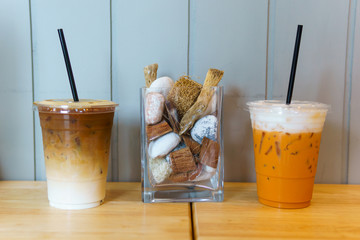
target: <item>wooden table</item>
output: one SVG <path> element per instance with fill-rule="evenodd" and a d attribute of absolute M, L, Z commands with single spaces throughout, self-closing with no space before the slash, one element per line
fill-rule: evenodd
<path fill-rule="evenodd" d="M 82 210 L 62 210 L 53 208 L 49 206 L 48 202 L 45 182 L 0 182 L 0 240 L 19 239 L 60 239 L 64 240 L 73 239 L 115 239 L 191 239 L 191 216 L 189 204 L 184 203 L 174 204 L 144 204 L 141 200 L 141 190 L 140 183 L 107 183 L 107 196 L 103 205 L 95 208 Z"/>
<path fill-rule="evenodd" d="M 140 183 L 107 183 L 107 197 L 105 203 L 100 207 L 83 210 L 61 210 L 49 207 L 47 197 L 45 182 L 0 182 L 0 239 L 128 239 L 191 239 L 194 235 L 196 239 L 299 239 L 360 239 L 360 185 L 315 185 L 313 200 L 310 207 L 303 209 L 290 210 L 271 208 L 258 203 L 256 193 L 256 185 L 252 183 L 225 183 L 225 199 L 223 203 L 203 203 L 145 204 L 141 202 Z"/>
<path fill-rule="evenodd" d="M 193 203 L 194 234 L 196 239 L 204 240 L 205 239 L 341 239 L 360 239 L 360 185 L 333 185 L 315 184 L 312 202 L 309 207 L 302 209 L 279 209 L 265 206 L 257 202 L 256 185 L 252 183 L 225 183 L 225 195 L 224 202 L 220 204 L 214 203 Z"/>

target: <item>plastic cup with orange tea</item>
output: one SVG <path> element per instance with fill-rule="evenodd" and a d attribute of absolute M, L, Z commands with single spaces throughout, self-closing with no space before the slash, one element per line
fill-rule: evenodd
<path fill-rule="evenodd" d="M 254 148 L 257 190 L 259 201 L 264 204 L 269 206 L 281 208 L 301 208 L 309 206 L 312 197 L 314 182 L 317 166 L 322 131 L 329 106 L 321 103 L 304 101 L 291 101 L 301 36 L 302 26 L 298 26 L 298 31 L 295 46 L 293 61 L 290 78 L 287 98 L 286 102 L 274 100 L 255 101 L 247 103 L 250 114 L 253 130 Z"/>
<path fill-rule="evenodd" d="M 104 201 L 105 195 L 106 180 L 108 169 L 108 162 L 110 154 L 110 147 L 111 133 L 115 109 L 117 105 L 113 102 L 105 100 L 79 99 L 77 93 L 74 79 L 62 29 L 58 30 L 73 96 L 73 99 L 59 99 L 40 101 L 34 103 L 34 109 L 39 112 L 40 122 L 42 130 L 43 143 L 49 201 L 51 206 L 64 209 L 81 209 L 99 206 Z"/>

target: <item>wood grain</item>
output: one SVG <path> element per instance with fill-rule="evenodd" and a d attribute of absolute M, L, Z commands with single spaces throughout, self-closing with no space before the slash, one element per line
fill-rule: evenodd
<path fill-rule="evenodd" d="M 46 182 L 0 182 L 0 239 L 103 239 L 191 239 L 190 211 L 189 204 L 184 203 L 170 204 L 145 204 L 141 202 L 141 190 L 140 183 L 107 183 L 107 196 L 103 205 L 95 208 L 83 210 L 61 210 L 53 208 L 48 205 L 46 186 Z"/>
<path fill-rule="evenodd" d="M 225 197 L 223 203 L 193 203 L 193 213 L 196 239 L 305 239 L 359 239 L 360 233 L 360 185 L 315 185 L 312 202 L 309 207 L 302 209 L 279 209 L 266 206 L 258 203 L 255 183 L 225 183 Z"/>
<path fill-rule="evenodd" d="M 172 128 L 169 125 L 169 124 L 164 120 L 159 123 L 155 125 L 147 125 L 146 128 L 146 132 L 148 141 L 151 141 L 164 135 L 167 133 L 172 132 Z"/>

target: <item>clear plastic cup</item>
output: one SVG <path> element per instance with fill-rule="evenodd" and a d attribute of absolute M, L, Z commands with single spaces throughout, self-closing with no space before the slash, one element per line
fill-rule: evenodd
<path fill-rule="evenodd" d="M 247 103 L 250 113 L 253 131 L 255 161 L 255 165 L 257 180 L 257 191 L 260 202 L 269 206 L 281 208 L 301 208 L 309 206 L 312 197 L 314 182 L 317 166 L 321 136 L 325 119 L 329 106 L 321 103 L 300 101 L 294 101 L 288 106 L 284 102 L 273 100 L 266 100 L 264 101 L 256 101 Z"/>
<path fill-rule="evenodd" d="M 113 102 L 104 100 L 81 99 L 78 103 L 70 99 L 60 99 L 58 100 L 47 100 L 34 103 L 34 110 L 38 110 L 42 132 L 48 191 L 48 197 L 51 206 L 63 209 L 84 209 L 99 206 L 103 202 L 105 195 L 106 180 L 108 169 L 108 162 L 110 154 L 110 144 L 114 113 L 117 105 Z"/>

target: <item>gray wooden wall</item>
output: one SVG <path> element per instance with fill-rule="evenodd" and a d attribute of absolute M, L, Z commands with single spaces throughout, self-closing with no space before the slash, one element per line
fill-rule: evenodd
<path fill-rule="evenodd" d="M 258 99 L 285 99 L 297 24 L 304 24 L 294 95 L 293 99 L 318 101 L 330 104 L 331 108 L 324 129 L 316 181 L 323 183 L 360 183 L 360 93 L 360 3 L 356 0 L 174 0 L 75 0 L 0 0 L 0 179 L 15 180 L 45 180 L 45 173 L 41 134 L 38 116 L 32 112 L 32 101 L 54 98 L 71 98 L 64 62 L 56 30 L 63 27 L 65 34 L 80 98 L 97 98 L 113 100 L 120 105 L 115 121 L 109 179 L 115 181 L 140 181 L 139 108 L 139 88 L 144 85 L 143 67 L 154 62 L 159 62 L 158 76 L 167 75 L 175 79 L 185 73 L 202 82 L 208 68 L 213 67 L 226 71 L 222 83 L 225 87 L 224 109 L 225 181 L 255 181 L 252 147 L 252 136 L 248 112 L 244 110 L 246 101 Z"/>

